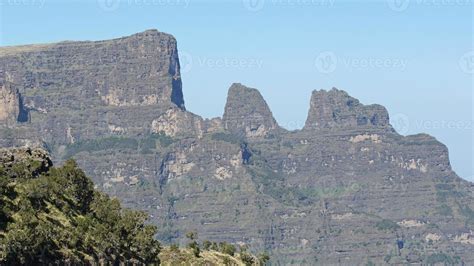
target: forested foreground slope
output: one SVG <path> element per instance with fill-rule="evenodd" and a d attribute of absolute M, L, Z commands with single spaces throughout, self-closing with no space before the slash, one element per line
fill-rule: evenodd
<path fill-rule="evenodd" d="M 227 254 L 219 252 L 219 247 L 212 249 L 211 244 L 203 246 L 204 251 L 200 251 L 200 244 L 196 241 L 197 233 L 191 233 L 189 248 L 183 249 L 173 246 L 162 249 L 160 244 L 155 238 L 157 226 L 146 224 L 148 216 L 145 212 L 121 208 L 118 200 L 94 189 L 93 183 L 76 164 L 73 160 L 69 160 L 62 167 L 54 168 L 48 154 L 44 150 L 23 148 L 24 149 L 0 149 L 0 265 L 75 264 L 99 264 L 110 263 L 155 264 L 174 265 L 178 263 L 186 265 L 217 265 L 225 263 L 231 265 L 259 264 L 260 260 L 252 255 L 243 251 L 239 254 Z"/>

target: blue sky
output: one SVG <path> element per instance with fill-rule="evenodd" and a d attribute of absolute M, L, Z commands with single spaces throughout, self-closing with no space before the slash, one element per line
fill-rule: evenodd
<path fill-rule="evenodd" d="M 425 132 L 434 136 L 448 146 L 453 167 L 462 178 L 474 181 L 473 162 L 473 68 L 474 61 L 473 34 L 473 0 L 392 0 L 370 1 L 314 0 L 246 0 L 224 1 L 170 0 L 90 0 L 86 1 L 18 0 L 0 0 L 1 15 L 0 46 L 52 42 L 66 40 L 98 40 L 118 37 L 153 28 L 172 34 L 177 38 L 183 67 L 183 86 L 187 109 L 205 117 L 222 116 L 227 90 L 231 83 L 238 82 L 260 89 L 279 123 L 289 129 L 301 128 L 306 118 L 311 91 L 315 89 L 328 89 L 335 87 L 345 90 L 365 104 L 378 103 L 387 107 L 397 129 L 405 135 Z"/>

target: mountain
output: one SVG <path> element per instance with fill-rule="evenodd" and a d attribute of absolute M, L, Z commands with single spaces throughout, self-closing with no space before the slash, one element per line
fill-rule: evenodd
<path fill-rule="evenodd" d="M 92 42 L 66 42 L 55 44 L 0 48 L 0 62 L 3 67 L 0 76 L 0 102 L 5 103 L 0 111 L 0 146 L 43 146 L 51 152 L 53 161 L 60 164 L 72 157 L 92 177 L 97 188 L 120 199 L 123 205 L 147 211 L 152 222 L 158 226 L 158 238 L 165 243 L 183 242 L 187 231 L 196 230 L 202 238 L 217 242 L 246 243 L 255 251 L 269 251 L 272 262 L 283 264 L 380 264 L 435 263 L 474 264 L 474 185 L 458 177 L 451 167 L 446 146 L 427 134 L 401 136 L 391 127 L 387 110 L 381 105 L 365 105 L 342 90 L 316 91 L 312 92 L 306 124 L 302 130 L 288 131 L 278 125 L 270 109 L 258 90 L 237 83 L 230 86 L 223 118 L 205 119 L 185 110 L 175 38 L 169 35 L 152 30 L 115 40 Z"/>

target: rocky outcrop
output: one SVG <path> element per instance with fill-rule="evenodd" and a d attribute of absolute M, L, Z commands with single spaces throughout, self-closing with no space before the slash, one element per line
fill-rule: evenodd
<path fill-rule="evenodd" d="M 246 87 L 238 83 L 234 83 L 230 88 L 228 93 L 227 100 L 223 117 L 223 124 L 225 129 L 238 134 L 251 138 L 262 138 L 267 136 L 279 128 L 279 127 L 270 110 L 270 109 L 258 90 Z"/>
<path fill-rule="evenodd" d="M 29 120 L 31 133 L 36 133 L 36 137 L 57 147 L 99 137 L 115 135 L 138 136 L 144 131 L 151 132 L 153 121 L 170 108 L 185 110 L 176 39 L 172 36 L 152 29 L 144 32 L 125 37 L 103 41 L 63 42 L 52 44 L 0 48 L 0 84 L 2 84 L 2 101 L 9 103 L 1 106 L 0 121 L 15 116 L 21 121 Z M 30 111 L 27 115 L 18 106 L 24 106 Z M 22 98 L 17 92 L 22 92 Z"/>
<path fill-rule="evenodd" d="M 23 103 L 23 98 L 16 88 L 15 90 L 10 82 L 4 81 L 0 87 L 0 123 L 3 123 L 4 125 L 11 126 L 17 123 L 24 122 L 28 122 L 28 112 Z"/>
<path fill-rule="evenodd" d="M 303 129 L 289 132 L 279 127 L 259 91 L 234 83 L 229 90 L 223 118 L 204 119 L 184 109 L 175 40 L 169 35 L 155 31 L 149 31 L 128 37 L 98 42 L 74 42 L 35 46 L 0 48 L 0 62 L 7 67 L 0 75 L 0 80 L 14 81 L 8 92 L 15 105 L 5 105 L 4 110 L 17 110 L 16 91 L 21 92 L 31 117 L 28 123 L 14 123 L 9 127 L 0 126 L 0 146 L 15 146 L 38 143 L 51 150 L 55 163 L 73 157 L 100 189 L 121 199 L 125 206 L 146 210 L 159 229 L 158 238 L 167 243 L 185 242 L 185 232 L 197 230 L 201 239 L 248 244 L 255 251 L 268 250 L 275 264 L 313 265 L 318 264 L 429 264 L 434 260 L 469 265 L 474 264 L 472 249 L 472 227 L 474 223 L 474 185 L 459 178 L 450 167 L 447 147 L 432 137 L 425 134 L 403 137 L 392 129 L 386 109 L 379 105 L 364 105 L 343 90 L 313 91 L 306 124 Z"/>
<path fill-rule="evenodd" d="M 27 174 L 36 177 L 41 174 L 47 172 L 52 165 L 52 162 L 50 158 L 48 153 L 43 149 L 37 148 L 33 149 L 29 148 L 0 148 L 0 164 L 1 168 L 12 176 L 17 176 L 23 174 Z M 14 165 L 21 165 L 25 168 L 20 172 L 18 172 L 18 169 L 14 169 Z"/>
<path fill-rule="evenodd" d="M 387 111 L 383 106 L 377 105 L 363 105 L 356 99 L 350 96 L 344 91 L 333 88 L 332 90 L 328 91 L 323 90 L 319 91 L 313 91 L 311 98 L 308 116 L 304 128 L 306 130 L 333 130 L 365 128 L 374 128 L 388 130 L 391 128 L 389 122 L 389 116 Z"/>
<path fill-rule="evenodd" d="M 61 97 L 47 100 L 55 100 L 60 104 L 68 104 L 70 108 L 86 105 L 92 105 L 97 106 L 98 102 L 108 106 L 143 106 L 171 102 L 184 109 L 184 101 L 181 89 L 181 81 L 176 41 L 173 36 L 153 30 L 149 30 L 131 36 L 107 41 L 87 42 L 63 42 L 49 45 L 14 47 L 4 47 L 0 49 L 0 60 L 3 70 L 0 76 L 0 81 L 10 80 L 19 90 L 50 90 L 59 90 L 65 94 Z M 89 100 L 89 104 L 83 101 L 87 98 L 96 98 L 97 102 Z M 70 98 L 65 102 L 66 97 Z"/>

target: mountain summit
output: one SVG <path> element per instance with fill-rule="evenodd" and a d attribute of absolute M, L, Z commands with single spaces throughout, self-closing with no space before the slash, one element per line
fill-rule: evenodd
<path fill-rule="evenodd" d="M 267 250 L 275 264 L 313 265 L 317 264 L 474 264 L 474 185 L 458 177 L 451 167 L 447 147 L 428 134 L 401 136 L 390 126 L 387 109 L 379 105 L 364 105 L 343 90 L 314 91 L 311 96 L 307 121 L 303 129 L 289 132 L 279 127 L 269 107 L 258 90 L 235 84 L 230 87 L 223 117 L 208 120 L 184 110 L 176 42 L 171 35 L 152 30 L 127 37 L 97 42 L 65 42 L 54 44 L 0 48 L 0 104 L 0 146 L 43 146 L 49 150 L 55 164 L 74 157 L 99 189 L 120 199 L 124 206 L 142 209 L 149 213 L 151 222 L 159 227 L 158 238 L 165 243 L 183 242 L 187 231 L 196 230 L 203 239 L 245 245 L 258 252 Z"/>

